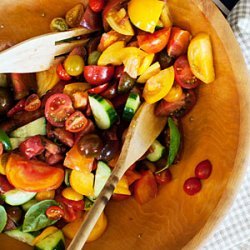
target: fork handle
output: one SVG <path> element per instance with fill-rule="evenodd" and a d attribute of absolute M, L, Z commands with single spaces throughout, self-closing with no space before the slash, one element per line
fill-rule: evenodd
<path fill-rule="evenodd" d="M 67 249 L 70 250 L 81 250 L 89 236 L 97 221 L 104 209 L 111 197 L 118 182 L 122 177 L 125 171 L 120 167 L 118 165 L 112 172 L 104 187 L 98 197 L 93 206 L 85 218 L 80 228 L 71 243 Z M 116 163 L 120 165 L 121 166 L 118 162 Z"/>

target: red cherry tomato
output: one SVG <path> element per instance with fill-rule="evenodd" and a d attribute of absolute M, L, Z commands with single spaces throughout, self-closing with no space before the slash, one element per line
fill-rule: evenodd
<path fill-rule="evenodd" d="M 52 206 L 48 207 L 45 213 L 48 218 L 52 220 L 57 220 L 61 219 L 64 215 L 64 210 L 58 206 Z"/>
<path fill-rule="evenodd" d="M 66 120 L 74 111 L 74 110 L 71 99 L 68 95 L 59 93 L 60 94 L 54 94 L 49 97 L 46 102 L 45 107 L 45 116 L 48 121 L 54 126 L 59 127 L 63 127 Z"/>
<path fill-rule="evenodd" d="M 212 165 L 210 161 L 209 160 L 205 160 L 201 162 L 196 166 L 195 171 L 195 176 L 200 179 L 205 179 L 209 178 L 210 174 L 211 176 L 212 169 Z"/>
<path fill-rule="evenodd" d="M 41 100 L 40 100 L 38 95 L 37 94 L 33 94 L 31 95 L 26 99 L 24 109 L 27 111 L 34 111 L 39 109 L 41 105 Z"/>
<path fill-rule="evenodd" d="M 15 106 L 8 111 L 7 116 L 10 117 L 11 117 L 18 112 L 24 110 L 25 104 L 25 99 L 21 99 Z"/>
<path fill-rule="evenodd" d="M 161 185 L 162 184 L 164 184 L 170 182 L 172 179 L 172 175 L 169 169 L 167 169 L 157 174 L 155 174 L 155 178 L 157 183 Z"/>
<path fill-rule="evenodd" d="M 182 87 L 186 89 L 192 89 L 197 87 L 201 82 L 200 80 L 196 78 L 192 72 L 186 55 L 185 55 L 178 57 L 174 64 L 175 78 L 176 82 Z"/>
<path fill-rule="evenodd" d="M 14 189 L 14 188 L 9 182 L 6 177 L 6 176 L 0 174 L 0 195 L 1 195 L 10 190 Z"/>
<path fill-rule="evenodd" d="M 170 34 L 170 28 L 166 28 L 156 31 L 152 34 L 147 33 L 140 35 L 137 36 L 138 43 L 140 48 L 146 52 L 149 53 L 157 53 L 164 49 L 166 46 L 168 42 Z"/>
<path fill-rule="evenodd" d="M 194 195 L 200 191 L 202 187 L 200 179 L 196 177 L 192 177 L 188 179 L 187 179 L 184 184 L 183 187 L 184 191 L 189 195 Z"/>
<path fill-rule="evenodd" d="M 114 78 L 119 79 L 120 79 L 124 71 L 124 65 L 118 65 L 120 66 L 116 66 L 115 69 Z"/>
<path fill-rule="evenodd" d="M 89 89 L 88 92 L 88 93 L 95 94 L 99 94 L 106 90 L 108 88 L 109 84 L 108 83 L 104 83 L 104 84 L 98 86 L 94 88 Z"/>
<path fill-rule="evenodd" d="M 71 79 L 71 77 L 66 71 L 64 68 L 62 63 L 59 63 L 57 67 L 57 70 L 56 71 L 59 78 L 64 81 L 67 81 Z"/>
<path fill-rule="evenodd" d="M 112 66 L 104 66 L 88 65 L 90 66 L 85 66 L 84 70 L 84 74 L 85 80 L 89 83 L 94 85 L 98 85 L 106 83 L 113 77 L 114 73 L 114 67 Z"/>
<path fill-rule="evenodd" d="M 105 0 L 89 0 L 89 5 L 91 9 L 95 12 L 101 12 L 103 9 L 105 5 Z"/>
<path fill-rule="evenodd" d="M 167 48 L 167 52 L 170 57 L 177 57 L 186 53 L 187 51 L 188 46 L 191 39 L 191 35 L 188 31 L 184 30 L 181 29 L 177 27 L 173 27 L 171 31 L 171 33 Z"/>
<path fill-rule="evenodd" d="M 70 117 L 66 120 L 65 124 L 66 130 L 70 132 L 76 133 L 81 131 L 85 129 L 85 128 L 88 124 L 88 119 L 84 116 L 82 112 L 78 111 L 77 111 L 70 115 Z"/>

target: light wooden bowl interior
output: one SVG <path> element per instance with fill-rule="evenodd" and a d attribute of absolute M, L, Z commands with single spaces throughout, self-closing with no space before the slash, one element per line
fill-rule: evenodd
<path fill-rule="evenodd" d="M 86 245 L 86 250 L 109 249 L 130 250 L 134 249 L 153 250 L 167 249 L 171 250 L 180 249 L 195 249 L 205 240 L 212 231 L 219 220 L 223 217 L 238 189 L 244 173 L 249 147 L 248 141 L 249 137 L 249 87 L 247 83 L 247 71 L 239 48 L 231 30 L 225 19 L 209 0 L 168 0 L 175 23 L 180 26 L 189 30 L 194 34 L 203 31 L 209 33 L 212 39 L 216 72 L 216 81 L 208 85 L 202 85 L 199 92 L 199 100 L 193 111 L 184 120 L 184 152 L 181 162 L 171 168 L 173 175 L 173 182 L 161 188 L 158 197 L 144 206 L 139 206 L 134 199 L 121 202 L 110 202 L 106 210 L 109 221 L 108 231 L 97 241 Z M 8 41 L 16 43 L 33 36 L 48 32 L 50 20 L 57 16 L 63 16 L 65 12 L 80 0 L 21 0 L 0 0 L 0 42 L 4 43 Z M 197 163 L 209 158 L 213 165 L 213 171 L 211 177 L 203 183 L 202 191 L 193 197 L 185 194 L 182 189 L 185 179 L 194 175 L 194 169 Z M 14 249 L 30 249 L 30 247 L 0 234 L 1 250 Z"/>

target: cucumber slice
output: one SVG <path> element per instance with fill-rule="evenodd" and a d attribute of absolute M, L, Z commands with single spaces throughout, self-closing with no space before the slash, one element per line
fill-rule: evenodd
<path fill-rule="evenodd" d="M 29 192 L 17 189 L 13 189 L 13 190 L 8 191 L 1 196 L 4 201 L 8 204 L 14 206 L 22 205 L 23 204 L 32 199 L 36 194 L 35 192 Z"/>
<path fill-rule="evenodd" d="M 13 230 L 7 231 L 4 233 L 11 237 L 15 239 L 25 243 L 31 246 L 33 246 L 33 241 L 35 238 L 32 234 L 24 232 L 23 232 L 19 229 L 15 229 Z"/>
<path fill-rule="evenodd" d="M 7 215 L 6 211 L 4 207 L 0 205 L 0 219 L 1 217 L 0 222 L 0 233 L 2 232 L 6 225 L 7 221 Z"/>
<path fill-rule="evenodd" d="M 34 250 L 64 250 L 65 248 L 65 241 L 64 236 L 61 230 L 59 230 L 54 233 L 48 236 L 40 241 L 34 246 Z"/>
<path fill-rule="evenodd" d="M 20 137 L 21 138 L 10 138 L 10 142 L 12 147 L 12 151 L 13 150 L 19 147 L 20 144 L 28 138 L 24 138 Z"/>
<path fill-rule="evenodd" d="M 130 93 L 125 105 L 125 107 L 123 112 L 123 116 L 122 116 L 124 120 L 130 121 L 133 117 L 135 114 L 141 103 L 139 94 L 135 93 Z"/>
<path fill-rule="evenodd" d="M 95 175 L 94 192 L 94 196 L 97 197 L 100 193 L 109 177 L 111 174 L 111 170 L 107 164 L 101 161 L 100 160 L 97 164 L 96 175 Z"/>
<path fill-rule="evenodd" d="M 13 137 L 18 138 L 22 138 L 29 137 L 37 135 L 46 135 L 46 121 L 45 117 L 40 117 L 42 118 L 39 118 L 11 132 L 10 136 Z"/>
<path fill-rule="evenodd" d="M 96 123 L 99 128 L 104 130 L 110 128 L 114 122 L 118 119 L 118 115 L 112 104 L 110 102 L 99 95 L 94 94 L 90 94 L 89 97 L 90 106 L 93 113 L 94 118 Z"/>
<path fill-rule="evenodd" d="M 157 140 L 155 140 L 153 144 L 152 143 L 151 148 L 153 152 L 149 153 L 146 158 L 150 161 L 152 162 L 156 162 L 157 161 L 162 157 L 165 152 L 165 147 Z"/>

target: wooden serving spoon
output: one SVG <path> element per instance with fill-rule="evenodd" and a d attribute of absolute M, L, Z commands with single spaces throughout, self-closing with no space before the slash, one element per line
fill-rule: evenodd
<path fill-rule="evenodd" d="M 161 132 L 166 124 L 167 118 L 165 117 L 159 117 L 155 116 L 154 111 L 155 105 L 143 103 L 132 120 L 130 125 L 128 131 L 125 141 L 123 145 L 122 150 L 116 165 L 103 189 L 99 195 L 93 206 L 90 211 L 85 218 L 81 226 L 68 248 L 68 250 L 80 250 L 84 245 L 88 237 L 112 195 L 115 188 L 118 182 L 122 177 L 128 168 L 142 156 L 148 149 Z"/>

